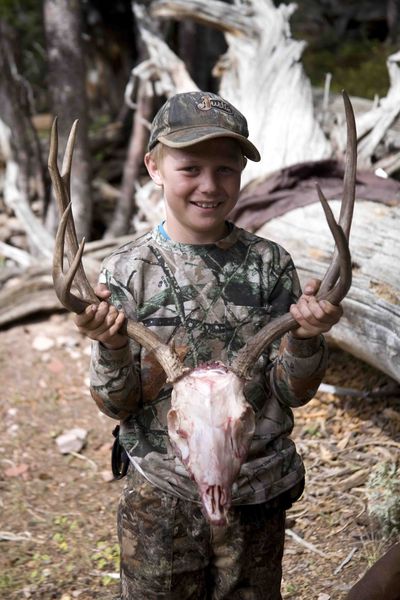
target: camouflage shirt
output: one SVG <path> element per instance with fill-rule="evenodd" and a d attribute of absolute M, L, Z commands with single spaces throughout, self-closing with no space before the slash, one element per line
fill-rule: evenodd
<path fill-rule="evenodd" d="M 229 364 L 240 348 L 268 321 L 286 312 L 301 292 L 295 267 L 288 253 L 277 244 L 254 235 L 232 225 L 229 235 L 215 244 L 195 245 L 176 243 L 167 238 L 159 227 L 114 251 L 104 263 L 101 277 L 112 293 L 111 301 L 130 318 L 139 321 L 156 332 L 166 343 L 174 340 L 175 346 L 188 367 L 217 359 Z M 246 384 L 245 393 L 256 414 L 256 429 L 248 457 L 232 490 L 233 504 L 249 504 L 267 501 L 290 489 L 304 477 L 304 469 L 302 461 L 289 437 L 293 427 L 293 414 L 291 408 L 304 404 L 313 397 L 324 373 L 326 361 L 326 347 L 322 336 L 300 341 L 288 334 L 265 350 L 255 365 L 252 380 Z M 170 407 L 171 386 L 165 383 L 166 376 L 154 357 L 132 340 L 125 348 L 108 351 L 101 343 L 93 342 L 91 369 L 91 393 L 101 411 L 111 417 L 122 421 L 120 439 L 135 467 L 154 485 L 176 496 L 198 502 L 198 492 L 186 469 L 170 447 L 167 429 L 167 414 Z"/>

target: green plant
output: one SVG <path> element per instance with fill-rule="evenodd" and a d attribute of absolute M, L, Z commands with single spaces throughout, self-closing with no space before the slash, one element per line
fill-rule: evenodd
<path fill-rule="evenodd" d="M 105 541 L 100 541 L 96 544 L 96 548 L 91 557 L 92 561 L 95 563 L 96 567 L 99 571 L 106 571 L 102 577 L 102 583 L 106 586 L 115 582 L 115 577 L 113 573 L 107 572 L 110 571 L 119 572 L 120 554 L 118 544 L 109 544 Z"/>
<path fill-rule="evenodd" d="M 3 574 L 0 574 L 0 590 L 4 590 L 9 589 L 12 587 L 12 579 L 11 575 L 5 573 L 1 573 Z"/>
<path fill-rule="evenodd" d="M 378 463 L 372 470 L 368 480 L 366 489 L 368 502 L 368 513 L 374 523 L 379 529 L 384 537 L 388 537 L 394 533 L 400 532 L 400 480 L 398 476 L 398 468 L 396 463 L 392 462 Z"/>

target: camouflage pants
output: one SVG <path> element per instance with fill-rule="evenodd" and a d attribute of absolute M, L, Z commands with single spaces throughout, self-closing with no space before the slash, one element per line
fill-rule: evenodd
<path fill-rule="evenodd" d="M 139 474 L 130 469 L 121 499 L 118 516 L 118 533 L 121 551 L 121 600 L 152 600 L 157 599 L 182 600 L 280 600 L 281 562 L 283 552 L 285 511 L 281 509 L 267 510 L 263 505 L 234 507 L 228 528 L 211 528 L 205 519 L 198 505 L 178 499 L 152 486 Z"/>

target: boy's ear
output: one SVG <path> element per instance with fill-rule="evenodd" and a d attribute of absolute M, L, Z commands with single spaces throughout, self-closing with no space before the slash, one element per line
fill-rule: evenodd
<path fill-rule="evenodd" d="M 156 162 L 150 153 L 146 153 L 144 160 L 145 165 L 150 176 L 155 183 L 160 186 L 163 185 L 163 182 L 161 174 Z"/>

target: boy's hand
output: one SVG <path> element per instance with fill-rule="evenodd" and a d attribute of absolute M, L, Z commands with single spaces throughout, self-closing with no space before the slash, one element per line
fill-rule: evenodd
<path fill-rule="evenodd" d="M 311 279 L 305 284 L 304 291 L 296 304 L 291 305 L 290 312 L 299 324 L 299 328 L 292 331 L 292 335 L 296 338 L 303 339 L 313 337 L 330 330 L 332 326 L 338 322 L 343 314 L 343 310 L 341 306 L 336 306 L 325 300 L 318 301 L 315 296 L 318 291 L 321 282 L 315 279 Z"/>
<path fill-rule="evenodd" d="M 110 297 L 111 293 L 104 284 L 98 284 L 94 290 L 96 295 L 103 300 L 99 305 L 92 304 L 87 307 L 84 312 L 74 317 L 74 320 L 80 332 L 91 339 L 101 342 L 106 348 L 113 349 L 121 348 L 127 344 L 129 338 L 124 334 L 118 333 L 125 320 L 125 316 L 123 312 L 118 310 L 106 301 Z"/>

